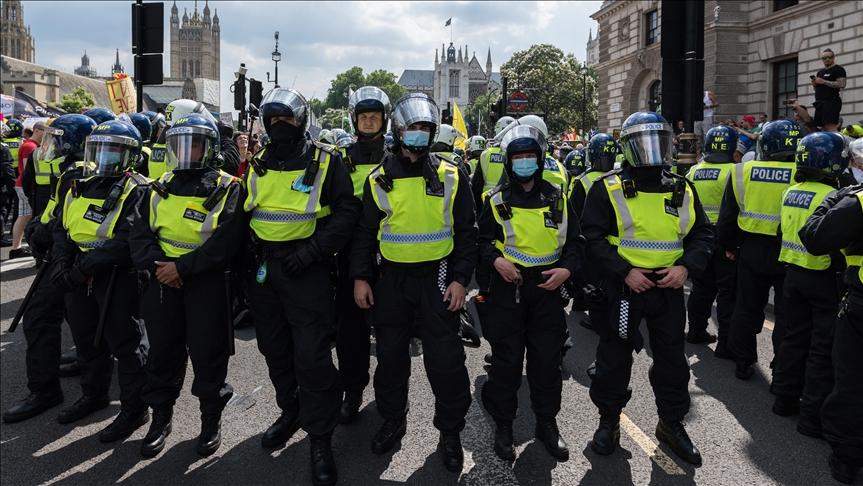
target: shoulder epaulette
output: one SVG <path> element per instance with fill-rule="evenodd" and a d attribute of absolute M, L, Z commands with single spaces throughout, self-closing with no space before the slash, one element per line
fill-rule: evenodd
<path fill-rule="evenodd" d="M 313 145 L 317 148 L 328 153 L 328 154 L 333 155 L 338 153 L 338 149 L 336 146 L 324 143 L 317 141 L 312 141 Z"/>

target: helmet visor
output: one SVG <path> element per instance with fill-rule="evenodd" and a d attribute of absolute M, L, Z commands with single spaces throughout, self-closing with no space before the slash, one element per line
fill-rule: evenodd
<path fill-rule="evenodd" d="M 97 176 L 103 177 L 120 175 L 133 161 L 133 149 L 139 144 L 136 140 L 126 137 L 106 135 L 92 135 L 87 138 L 85 148 L 83 173 L 84 177 Z"/>
<path fill-rule="evenodd" d="M 863 166 L 863 138 L 857 138 L 849 143 L 849 150 L 854 162 L 859 166 Z"/>
<path fill-rule="evenodd" d="M 392 118 L 397 127 L 402 128 L 406 128 L 413 124 L 424 122 L 439 126 L 439 116 L 437 108 L 429 98 L 423 96 L 421 97 L 411 97 L 403 99 L 394 107 Z"/>
<path fill-rule="evenodd" d="M 304 124 L 307 117 L 308 109 L 308 104 L 304 97 L 294 90 L 290 89 L 277 88 L 268 92 L 261 101 L 262 106 L 268 104 L 281 104 L 288 108 L 291 112 L 294 118 L 301 127 Z"/>
<path fill-rule="evenodd" d="M 547 143 L 543 134 L 537 129 L 528 125 L 517 125 L 508 130 L 501 140 L 500 146 L 504 153 L 507 153 L 509 148 L 515 141 L 523 139 L 530 139 L 534 141 L 543 155 L 547 149 Z"/>
<path fill-rule="evenodd" d="M 349 108 L 356 113 L 367 111 L 379 110 L 384 112 L 388 111 L 390 103 L 388 96 L 383 91 L 378 88 L 368 86 L 364 86 L 353 92 L 350 97 L 349 102 Z"/>
<path fill-rule="evenodd" d="M 627 160 L 636 167 L 651 166 L 671 165 L 672 161 L 673 133 L 670 126 L 666 123 L 647 123 L 632 126 L 625 129 L 621 132 L 621 144 L 623 152 Z"/>
<path fill-rule="evenodd" d="M 166 142 L 167 147 L 166 164 L 169 170 L 183 170 L 201 168 L 205 166 L 207 161 L 211 160 L 215 150 L 212 131 L 204 128 L 192 127 L 178 127 L 167 131 Z"/>
<path fill-rule="evenodd" d="M 45 130 L 41 143 L 35 154 L 35 160 L 40 161 L 48 161 L 53 160 L 59 157 L 63 154 L 62 147 L 62 142 L 63 130 L 55 128 L 47 127 Z"/>

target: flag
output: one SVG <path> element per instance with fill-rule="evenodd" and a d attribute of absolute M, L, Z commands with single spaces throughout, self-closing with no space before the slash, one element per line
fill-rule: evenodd
<path fill-rule="evenodd" d="M 453 112 L 452 116 L 453 122 L 453 126 L 460 135 L 455 142 L 454 147 L 464 150 L 467 137 L 467 131 L 464 119 L 457 103 L 453 102 Z"/>
<path fill-rule="evenodd" d="M 38 116 L 42 117 L 55 116 L 59 116 L 66 113 L 63 109 L 47 106 L 20 89 L 16 89 L 15 94 L 15 105 L 14 112 L 16 117 L 21 115 L 28 116 Z"/>
<path fill-rule="evenodd" d="M 452 18 L 450 18 L 446 21 L 445 26 L 446 27 L 451 25 Z"/>

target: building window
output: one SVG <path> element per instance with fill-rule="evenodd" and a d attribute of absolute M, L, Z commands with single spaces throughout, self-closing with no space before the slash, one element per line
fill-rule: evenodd
<path fill-rule="evenodd" d="M 658 17 L 658 10 L 654 10 L 649 12 L 645 15 L 646 27 L 646 45 L 651 45 L 657 42 L 659 34 Z"/>
<path fill-rule="evenodd" d="M 14 6 L 10 8 L 10 20 L 11 22 L 15 22 L 17 19 L 17 14 L 16 9 Z"/>
<path fill-rule="evenodd" d="M 661 91 L 661 81 L 657 80 L 650 84 L 648 91 L 648 107 L 649 111 L 658 111 L 661 107 L 662 92 Z"/>
<path fill-rule="evenodd" d="M 798 4 L 798 0 L 774 0 L 773 5 L 773 11 L 775 12 L 794 6 Z"/>
<path fill-rule="evenodd" d="M 460 97 L 459 92 L 460 70 L 450 70 L 449 75 L 449 98 L 456 98 Z"/>
<path fill-rule="evenodd" d="M 786 104 L 786 100 L 797 98 L 797 73 L 798 65 L 797 58 L 785 60 L 773 63 L 773 119 L 786 118 L 793 119 L 793 112 L 790 106 Z"/>

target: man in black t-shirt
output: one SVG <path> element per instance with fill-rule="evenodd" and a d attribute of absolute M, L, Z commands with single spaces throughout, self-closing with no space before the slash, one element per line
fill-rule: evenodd
<path fill-rule="evenodd" d="M 825 67 L 817 72 L 816 76 L 810 76 L 812 85 L 815 89 L 815 124 L 825 131 L 838 131 L 839 117 L 841 111 L 842 101 L 839 93 L 840 89 L 844 89 L 846 84 L 846 70 L 835 63 L 835 55 L 831 49 L 824 49 L 821 58 Z"/>

